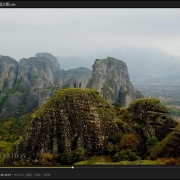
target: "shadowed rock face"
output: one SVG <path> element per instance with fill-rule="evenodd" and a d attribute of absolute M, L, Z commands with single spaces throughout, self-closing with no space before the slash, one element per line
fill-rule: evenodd
<path fill-rule="evenodd" d="M 37 53 L 36 57 L 32 57 L 28 59 L 20 59 L 19 64 L 14 60 L 6 58 L 1 65 L 2 69 L 3 69 L 2 73 L 2 77 L 0 79 L 0 84 L 3 89 L 2 80 L 8 82 L 9 93 L 5 101 L 0 108 L 0 119 L 7 119 L 17 114 L 20 115 L 25 114 L 31 112 L 35 108 L 42 105 L 45 102 L 54 94 L 57 89 L 59 85 L 60 67 L 58 63 L 56 58 L 52 55 L 48 53 Z M 17 66 L 19 67 L 17 72 Z M 12 85 L 14 81 L 14 87 Z"/>
<path fill-rule="evenodd" d="M 162 105 L 158 99 L 139 99 L 130 104 L 128 111 L 131 113 L 132 123 L 137 132 L 137 133 L 141 134 L 141 135 L 145 140 L 152 137 L 152 136 L 156 136 L 159 140 L 160 141 L 166 137 L 169 133 L 171 133 L 178 124 L 178 122 L 173 119 L 172 118 L 168 113 L 168 112 L 167 108 Z"/>
<path fill-rule="evenodd" d="M 20 159 L 8 158 L 6 159 L 5 164 L 11 164 L 17 160 L 27 161 L 32 164 L 34 160 L 39 160 L 41 154 L 47 152 L 53 154 L 56 162 L 58 162 L 61 156 L 69 153 L 79 147 L 86 149 L 88 155 L 101 154 L 105 152 L 106 145 L 108 140 L 113 134 L 117 132 L 128 133 L 132 132 L 130 126 L 116 117 L 116 113 L 114 109 L 103 99 L 97 91 L 89 89 L 84 90 L 80 89 L 71 88 L 69 89 L 59 90 L 51 99 L 40 108 L 31 115 L 31 122 L 27 131 L 20 142 L 14 149 L 11 154 L 24 154 L 26 158 L 21 157 Z"/>
<path fill-rule="evenodd" d="M 91 79 L 89 81 L 87 85 L 87 88 L 91 88 L 96 90 L 101 93 L 102 96 L 110 103 L 118 102 L 119 103 L 123 106 L 127 107 L 130 103 L 132 100 L 136 99 L 136 93 L 131 82 L 130 81 L 126 63 L 120 60 L 110 57 L 105 58 L 107 59 L 96 59 L 93 66 L 93 75 Z"/>
<path fill-rule="evenodd" d="M 32 57 L 27 59 L 21 59 L 18 64 L 15 60 L 9 57 L 5 56 L 0 56 L 0 99 L 0 114 L 0 118 L 4 120 L 14 116 L 20 116 L 27 113 L 31 112 L 35 108 L 39 107 L 45 103 L 49 99 L 53 96 L 57 89 L 69 87 L 73 87 L 73 82 L 76 81 L 78 86 L 81 81 L 82 83 L 81 88 L 85 88 L 87 84 L 89 79 L 92 75 L 92 71 L 84 67 L 68 70 L 69 71 L 60 70 L 60 66 L 56 58 L 52 54 L 44 52 L 45 53 L 37 53 L 36 57 Z"/>
<path fill-rule="evenodd" d="M 12 87 L 16 80 L 18 68 L 18 62 L 10 57 L 6 56 L 0 56 L 0 97 L 2 97 L 6 94 L 5 91 L 7 91 L 12 88 Z"/>
<path fill-rule="evenodd" d="M 10 105 L 12 103 L 8 102 L 7 105 L 6 109 L 5 109 L 2 107 L 6 101 L 7 99 L 7 97 L 10 92 L 10 91 L 16 82 L 18 69 L 18 62 L 11 58 L 7 56 L 0 56 L 0 118 L 3 117 L 5 118 L 9 116 L 8 113 L 9 111 L 10 113 L 13 109 L 13 106 Z M 10 99 L 10 102 L 11 100 L 14 106 L 15 103 L 19 104 L 19 103 L 21 104 L 16 97 L 12 96 Z"/>
<path fill-rule="evenodd" d="M 19 88 L 24 92 L 22 93 L 27 95 L 26 96 L 28 103 L 24 108 L 23 113 L 28 113 L 34 108 L 40 106 L 50 98 L 55 92 L 59 86 L 60 66 L 58 63 L 56 58 L 52 55 L 48 53 L 37 53 L 36 56 L 28 59 L 24 59 L 20 60 L 19 65 L 18 79 L 20 80 L 20 84 Z M 25 89 L 28 88 L 28 90 Z"/>

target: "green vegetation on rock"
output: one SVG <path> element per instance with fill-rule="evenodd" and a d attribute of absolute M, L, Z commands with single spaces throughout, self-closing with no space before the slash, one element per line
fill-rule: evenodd
<path fill-rule="evenodd" d="M 91 89 L 69 88 L 67 89 L 62 89 L 57 91 L 53 97 L 49 100 L 42 106 L 33 112 L 30 118 L 30 122 L 25 134 L 22 139 L 12 151 L 17 153 L 21 151 L 21 153 L 27 154 L 28 158 L 33 160 L 31 163 L 40 157 L 40 152 L 53 154 L 54 162 L 64 163 L 65 159 L 67 163 L 73 163 L 77 157 L 78 153 L 76 149 L 83 147 L 88 157 L 92 155 L 99 154 L 103 154 L 107 151 L 105 145 L 110 137 L 116 133 L 120 132 L 123 133 L 128 133 L 133 132 L 131 128 L 128 124 L 117 117 L 115 109 L 112 108 L 110 104 L 106 102 L 102 96 L 95 90 Z M 18 159 L 14 160 L 12 159 L 11 164 L 13 160 L 14 161 L 18 162 Z M 33 154 L 36 154 L 34 158 Z M 101 138 L 104 136 L 106 138 Z M 43 144 L 38 142 L 43 142 Z"/>
<path fill-rule="evenodd" d="M 7 154 L 11 152 L 13 146 L 17 144 L 20 140 L 28 124 L 27 116 L 26 114 L 25 119 L 23 119 L 23 117 L 20 119 L 19 120 L 15 118 L 9 118 L 8 120 L 4 121 L 0 121 L 0 163 L 2 163 Z"/>
<path fill-rule="evenodd" d="M 121 151 L 116 153 L 113 157 L 114 162 L 125 161 L 135 161 L 140 159 L 135 152 L 134 152 L 130 149 L 124 149 Z"/>
<path fill-rule="evenodd" d="M 146 144 L 147 150 L 149 151 L 156 146 L 159 142 L 157 138 L 158 137 L 152 136 L 151 138 L 147 139 Z"/>
<path fill-rule="evenodd" d="M 160 103 L 160 100 L 155 98 L 142 98 L 144 99 L 139 99 L 135 100 L 129 105 L 128 110 L 132 112 L 140 112 L 138 113 L 149 111 L 147 110 L 162 112 L 168 112 L 168 109 Z"/>
<path fill-rule="evenodd" d="M 136 135 L 134 134 L 124 134 L 124 135 L 117 146 L 118 146 L 117 149 L 119 151 L 123 150 L 123 149 L 127 150 L 126 149 L 134 150 L 135 151 L 139 145 L 140 143 Z"/>
<path fill-rule="evenodd" d="M 82 161 L 86 159 L 86 150 L 82 148 L 77 148 L 77 149 L 71 152 L 72 153 L 68 155 L 67 160 L 69 164 L 74 164 L 76 162 Z"/>
<path fill-rule="evenodd" d="M 6 95 L 0 98 L 0 108 L 2 106 L 7 99 L 7 96 Z"/>
<path fill-rule="evenodd" d="M 175 130 L 172 132 L 165 138 L 153 148 L 150 154 L 150 158 L 152 159 L 163 158 L 161 157 L 168 158 L 179 158 L 180 156 L 180 148 L 179 143 L 180 145 L 180 138 L 179 140 L 180 134 L 180 125 L 178 126 L 177 126 Z"/>

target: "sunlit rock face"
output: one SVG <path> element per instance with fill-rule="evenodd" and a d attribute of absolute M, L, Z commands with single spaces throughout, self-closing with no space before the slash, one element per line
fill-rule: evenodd
<path fill-rule="evenodd" d="M 128 107 L 131 101 L 137 98 L 136 96 L 137 92 L 135 91 L 133 86 L 130 80 L 127 68 L 126 63 L 120 60 L 116 59 L 112 57 L 108 57 L 104 59 L 96 59 L 93 66 L 93 75 L 88 84 L 87 83 L 87 88 L 91 88 L 96 90 L 101 93 L 102 96 L 110 103 L 118 102 L 122 106 Z M 143 97 L 142 95 L 139 97 Z"/>

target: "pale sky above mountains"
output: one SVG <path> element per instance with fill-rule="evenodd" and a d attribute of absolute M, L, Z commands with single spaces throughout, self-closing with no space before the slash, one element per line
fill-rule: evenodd
<path fill-rule="evenodd" d="M 54 55 L 67 56 L 78 56 L 83 57 L 92 53 L 108 49 L 115 49 L 123 47 L 152 47 L 159 48 L 171 54 L 180 56 L 180 9 L 176 8 L 113 8 L 89 8 L 85 9 L 75 8 L 48 8 L 39 8 L 35 9 L 29 8 L 19 8 L 15 9 L 0 9 L 0 55 L 7 55 L 17 60 L 34 56 L 38 52 L 48 52 Z"/>

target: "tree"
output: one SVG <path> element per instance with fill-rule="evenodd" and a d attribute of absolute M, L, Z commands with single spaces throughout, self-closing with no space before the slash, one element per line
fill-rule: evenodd
<path fill-rule="evenodd" d="M 111 135 L 110 141 L 114 144 L 119 143 L 121 140 L 123 136 L 123 134 L 121 133 L 115 133 L 115 135 L 114 133 L 112 137 Z"/>
<path fill-rule="evenodd" d="M 154 147 L 155 147 L 155 145 L 159 142 L 157 138 L 158 137 L 153 136 L 146 141 L 146 146 L 148 151 Z"/>
<path fill-rule="evenodd" d="M 110 152 L 110 154 L 114 152 L 114 146 L 112 142 L 108 142 L 107 147 L 106 147 L 109 154 Z"/>
<path fill-rule="evenodd" d="M 40 160 L 40 164 L 45 165 L 51 165 L 52 163 L 53 158 L 53 154 L 47 153 L 43 153 L 41 156 Z"/>
<path fill-rule="evenodd" d="M 77 149 L 71 152 L 72 153 L 68 155 L 67 160 L 69 164 L 72 164 L 76 162 L 82 161 L 86 159 L 86 150 L 82 148 L 77 148 Z"/>
<path fill-rule="evenodd" d="M 139 145 L 140 143 L 136 135 L 134 134 L 125 134 L 122 138 L 118 146 L 117 147 L 118 151 L 122 150 L 123 149 L 127 149 L 136 150 L 136 149 Z"/>
<path fill-rule="evenodd" d="M 127 150 L 123 150 L 121 151 L 116 153 L 113 157 L 113 161 L 117 162 L 120 161 L 132 161 L 139 160 L 140 159 L 135 152 L 134 152 L 130 149 L 125 149 Z"/>
<path fill-rule="evenodd" d="M 115 109 L 119 109 L 121 107 L 120 103 L 112 103 L 112 105 L 113 105 Z"/>

